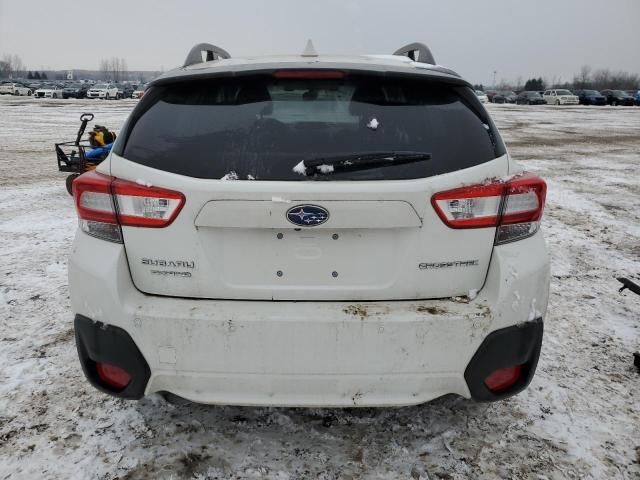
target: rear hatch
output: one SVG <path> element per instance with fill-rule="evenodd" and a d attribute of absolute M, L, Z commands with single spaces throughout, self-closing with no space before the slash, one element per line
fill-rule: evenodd
<path fill-rule="evenodd" d="M 149 294 L 199 298 L 276 300 L 381 300 L 438 298 L 467 294 L 483 285 L 494 243 L 495 228 L 452 229 L 443 222 L 430 201 L 435 193 L 507 174 L 508 165 L 505 149 L 494 126 L 470 87 L 420 78 L 369 77 L 352 73 L 284 70 L 272 74 L 205 80 L 155 87 L 147 91 L 125 127 L 111 155 L 111 175 L 150 188 L 160 187 L 182 193 L 185 200 L 173 222 L 164 228 L 121 227 L 132 278 L 138 289 Z M 357 154 L 419 152 L 425 157 L 408 163 L 389 161 L 356 166 Z M 325 163 L 303 174 L 316 158 Z"/>

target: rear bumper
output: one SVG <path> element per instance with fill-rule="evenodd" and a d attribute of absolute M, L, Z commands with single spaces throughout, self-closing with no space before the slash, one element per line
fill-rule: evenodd
<path fill-rule="evenodd" d="M 545 315 L 549 278 L 547 252 L 541 235 L 496 248 L 485 286 L 473 302 L 464 303 L 448 300 L 375 302 L 280 302 L 196 300 L 149 296 L 137 291 L 131 281 L 123 247 L 98 240 L 78 232 L 69 265 L 72 308 L 76 316 L 77 336 L 80 357 L 89 380 L 104 392 L 91 369 L 90 361 L 103 361 L 126 367 L 118 358 L 125 343 L 140 354 L 137 364 L 148 367 L 148 375 L 135 373 L 136 388 L 119 393 L 128 399 L 163 390 L 202 403 L 249 405 L 328 406 L 370 406 L 419 404 L 450 392 L 482 401 L 504 398 L 523 389 L 534 374 L 542 336 L 541 318 Z M 511 365 L 525 363 L 527 373 L 516 387 L 501 395 L 488 394 L 483 382 L 489 370 Z M 111 330 L 122 332 L 131 340 L 112 343 L 98 339 Z M 99 346 L 100 358 L 86 346 L 87 341 Z M 495 342 L 496 336 L 508 340 Z"/>

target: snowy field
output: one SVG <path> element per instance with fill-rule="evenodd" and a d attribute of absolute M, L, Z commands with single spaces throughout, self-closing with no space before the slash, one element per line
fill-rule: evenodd
<path fill-rule="evenodd" d="M 618 293 L 617 276 L 640 277 L 640 107 L 539 107 L 488 105 L 515 159 L 548 180 L 549 190 L 544 230 L 552 254 L 552 287 L 541 360 L 531 387 L 516 397 L 495 404 L 478 404 L 452 395 L 421 406 L 392 409 L 294 409 L 222 407 L 169 403 L 157 395 L 135 402 L 117 400 L 97 392 L 85 380 L 76 357 L 65 267 L 76 222 L 71 200 L 64 188 L 64 174 L 58 173 L 52 143 L 74 138 L 81 112 L 94 111 L 96 123 L 119 129 L 136 101 L 41 101 L 3 96 L 0 105 L 0 479 L 168 479 L 172 478 L 339 479 L 636 479 L 640 478 L 640 375 L 633 366 L 632 352 L 640 349 L 640 296 Z"/>

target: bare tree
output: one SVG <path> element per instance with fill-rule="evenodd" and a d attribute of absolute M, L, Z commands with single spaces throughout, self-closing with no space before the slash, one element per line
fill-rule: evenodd
<path fill-rule="evenodd" d="M 14 54 L 11 58 L 12 58 L 12 69 L 15 76 L 20 76 L 25 73 L 25 68 L 24 64 L 21 59 L 18 55 Z"/>
<path fill-rule="evenodd" d="M 612 81 L 611 74 L 610 70 L 606 69 L 599 69 L 594 72 L 592 81 L 593 87 L 599 90 L 611 87 Z"/>
<path fill-rule="evenodd" d="M 120 57 L 113 57 L 106 59 L 100 59 L 99 69 L 105 78 L 103 79 L 118 82 L 124 79 L 127 75 L 127 65 L 125 59 Z"/>
<path fill-rule="evenodd" d="M 11 68 L 10 61 L 9 63 L 5 57 L 3 57 L 3 58 L 0 62 L 0 78 L 5 78 L 9 76 L 10 74 Z"/>
<path fill-rule="evenodd" d="M 101 59 L 99 65 L 99 69 L 105 80 L 109 79 L 108 78 L 110 68 L 109 65 L 109 61 L 106 59 Z"/>
<path fill-rule="evenodd" d="M 587 65 L 583 65 L 580 70 L 580 72 L 576 75 L 574 75 L 573 82 L 574 87 L 582 89 L 589 88 L 591 85 L 592 80 L 591 77 L 592 68 Z"/>
<path fill-rule="evenodd" d="M 524 81 L 522 76 L 518 76 L 517 81 L 516 79 L 515 89 L 518 91 L 523 90 Z"/>
<path fill-rule="evenodd" d="M 22 75 L 25 73 L 26 69 L 21 59 L 18 55 L 4 54 L 0 63 L 0 76 L 5 77 L 17 77 Z"/>

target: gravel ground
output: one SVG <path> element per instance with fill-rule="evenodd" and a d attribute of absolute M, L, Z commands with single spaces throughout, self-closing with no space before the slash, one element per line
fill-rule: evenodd
<path fill-rule="evenodd" d="M 640 375 L 633 366 L 632 352 L 640 349 L 640 296 L 617 293 L 616 276 L 640 277 L 640 108 L 488 105 L 515 159 L 549 181 L 548 205 L 543 227 L 552 255 L 551 296 L 540 365 L 530 388 L 514 398 L 494 404 L 479 404 L 451 395 L 420 406 L 392 409 L 309 409 L 221 407 L 169 402 L 157 394 L 136 402 L 120 401 L 97 392 L 85 381 L 75 354 L 65 265 L 77 221 L 51 146 L 56 141 L 74 138 L 80 112 L 95 112 L 96 122 L 118 130 L 136 101 L 49 101 L 0 96 L 0 478 L 86 479 L 253 478 L 276 479 L 338 478 L 491 479 L 640 479 Z"/>

